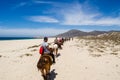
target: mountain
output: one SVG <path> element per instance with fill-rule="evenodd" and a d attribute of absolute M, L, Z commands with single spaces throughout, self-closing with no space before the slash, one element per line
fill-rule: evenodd
<path fill-rule="evenodd" d="M 81 36 L 85 35 L 83 36 L 87 35 L 87 33 L 79 30 L 71 29 L 73 30 L 68 30 L 70 31 L 66 32 L 55 36 L 60 37 L 58 36 L 63 37 L 73 37 L 77 36 Z"/>
<path fill-rule="evenodd" d="M 83 36 L 93 35 L 94 36 L 106 33 L 119 32 L 120 32 L 120 31 L 96 31 L 86 32 L 74 29 L 73 29 L 71 30 L 70 30 L 64 33 L 57 35 L 55 36 L 58 37 L 70 37 Z"/>

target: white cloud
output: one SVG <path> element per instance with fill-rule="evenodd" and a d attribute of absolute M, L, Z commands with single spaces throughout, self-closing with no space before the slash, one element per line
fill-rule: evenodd
<path fill-rule="evenodd" d="M 45 1 L 40 1 L 36 0 L 38 1 L 34 1 L 34 3 L 41 4 L 53 4 L 55 2 Z"/>
<path fill-rule="evenodd" d="M 96 9 L 95 11 L 95 8 L 91 7 L 88 5 L 84 4 L 74 3 L 75 4 L 70 5 L 72 4 L 67 5 L 67 7 L 65 6 L 60 9 L 57 13 L 61 15 L 62 17 L 63 15 L 63 20 L 61 20 L 61 24 L 64 25 L 89 25 L 87 26 L 91 25 L 104 26 L 114 26 L 112 25 L 120 26 L 120 17 L 105 16 Z"/>
<path fill-rule="evenodd" d="M 92 25 L 105 26 L 111 26 L 115 25 L 120 26 L 120 18 L 118 17 L 114 18 L 110 17 L 103 17 L 96 19 L 98 18 L 95 18 L 100 16 L 96 14 L 91 14 L 89 15 L 83 14 L 80 12 L 81 13 L 77 12 L 79 13 L 74 13 L 70 14 L 69 12 L 69 14 L 65 14 L 64 20 L 62 24 L 65 25 Z"/>
<path fill-rule="evenodd" d="M 35 22 L 40 22 L 53 23 L 58 23 L 59 21 L 58 20 L 48 16 L 30 16 L 28 19 Z"/>
<path fill-rule="evenodd" d="M 58 23 L 62 25 L 79 25 L 96 26 L 96 25 L 99 26 L 120 26 L 120 15 L 117 17 L 108 16 L 104 16 L 101 12 L 98 11 L 97 7 L 93 8 L 95 7 L 89 6 L 87 1 L 81 4 L 79 3 L 78 2 L 69 4 L 65 3 L 60 3 L 48 1 L 42 1 L 36 0 L 31 3 L 33 4 L 55 4 L 51 7 L 55 7 L 51 9 L 48 11 L 47 12 L 48 15 L 49 13 L 55 15 L 56 15 L 57 18 L 52 17 L 44 15 L 45 16 L 32 16 L 28 17 L 28 20 L 35 22 L 46 23 Z M 17 7 L 21 7 L 29 3 L 27 2 L 28 3 L 23 2 L 16 6 Z M 60 19 L 57 19 L 58 18 Z"/>
<path fill-rule="evenodd" d="M 5 36 L 50 36 L 59 34 L 64 32 L 68 30 L 62 29 L 53 29 L 55 28 L 51 29 L 47 28 L 39 29 L 2 29 L 1 27 L 0 32 L 0 36 L 4 37 Z"/>
<path fill-rule="evenodd" d="M 94 25 L 99 25 L 108 26 L 112 26 L 110 25 L 114 26 L 112 25 L 120 26 L 120 17 L 113 18 L 111 17 L 103 17 L 99 19 L 94 22 Z"/>
<path fill-rule="evenodd" d="M 36 1 L 31 1 L 21 2 L 13 7 L 11 8 L 14 9 L 15 9 L 25 6 L 25 5 L 32 6 L 35 4 L 56 4 L 54 2 L 46 1 L 42 1 L 34 0 Z"/>

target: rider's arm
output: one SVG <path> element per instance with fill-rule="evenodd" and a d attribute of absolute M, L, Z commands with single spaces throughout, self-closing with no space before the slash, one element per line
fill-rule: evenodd
<path fill-rule="evenodd" d="M 50 43 L 46 43 L 46 47 L 50 52 L 49 44 Z"/>

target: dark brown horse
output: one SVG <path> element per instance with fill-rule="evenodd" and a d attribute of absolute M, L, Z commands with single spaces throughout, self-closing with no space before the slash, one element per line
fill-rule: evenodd
<path fill-rule="evenodd" d="M 41 56 L 37 64 L 38 71 L 39 70 L 40 70 L 42 75 L 44 79 L 45 80 L 49 80 L 50 76 L 50 70 L 52 63 L 52 57 L 49 55 L 47 54 L 45 55 L 46 54 L 42 55 Z M 52 48 L 51 50 L 53 51 Z"/>

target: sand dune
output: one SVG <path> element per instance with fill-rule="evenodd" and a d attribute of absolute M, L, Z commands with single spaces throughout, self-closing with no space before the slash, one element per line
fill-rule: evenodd
<path fill-rule="evenodd" d="M 64 42 L 63 49 L 58 51 L 59 55 L 56 59 L 56 64 L 52 65 L 51 72 L 51 76 L 52 80 L 120 80 L 120 45 L 115 46 L 109 43 L 105 42 L 98 43 L 93 40 L 78 39 L 74 39 L 73 41 Z M 22 40 L 4 41 L 0 41 L 0 67 L 1 65 L 0 72 L 0 80 L 44 80 L 42 79 L 40 71 L 39 73 L 36 66 L 37 64 L 37 62 L 40 56 L 38 52 L 39 48 L 39 46 L 42 42 L 43 41 L 39 39 L 37 40 Z M 53 40 L 54 39 L 49 39 L 49 42 L 52 42 Z M 100 45 L 103 44 L 105 45 Z"/>

